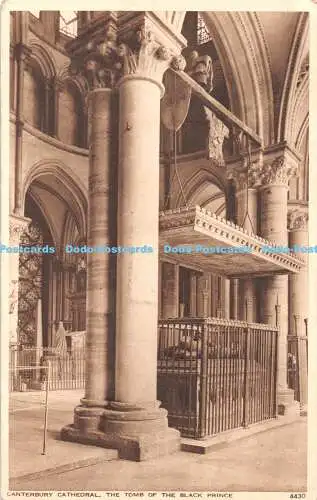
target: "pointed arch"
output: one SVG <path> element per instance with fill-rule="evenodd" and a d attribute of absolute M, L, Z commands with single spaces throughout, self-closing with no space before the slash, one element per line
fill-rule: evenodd
<path fill-rule="evenodd" d="M 81 181 L 65 164 L 58 160 L 53 159 L 51 160 L 47 159 L 45 160 L 41 160 L 32 167 L 25 178 L 23 184 L 23 211 L 24 208 L 26 193 L 32 182 L 44 176 L 52 176 L 53 179 L 57 179 L 63 187 L 64 191 L 64 198 L 73 213 L 75 219 L 78 232 L 83 238 L 86 237 L 87 227 L 86 219 L 87 209 L 87 192 Z"/>
<path fill-rule="evenodd" d="M 300 14 L 296 29 L 286 73 L 281 102 L 280 112 L 278 126 L 278 141 L 280 142 L 284 140 L 288 141 L 291 145 L 295 146 L 296 136 L 293 132 L 293 125 L 292 121 L 295 115 L 295 108 L 299 106 L 298 100 L 302 100 L 302 105 L 306 106 L 308 111 L 308 95 L 303 92 L 303 86 L 306 86 L 308 93 L 308 75 L 302 79 L 302 74 L 305 70 L 306 60 L 308 64 L 309 42 L 308 38 L 309 34 L 309 21 L 308 14 L 304 12 Z"/>
<path fill-rule="evenodd" d="M 56 73 L 56 63 L 52 54 L 48 52 L 45 48 L 36 41 L 32 39 L 29 43 L 29 47 L 31 50 L 31 54 L 30 59 L 36 61 L 39 67 L 44 78 L 49 80 L 55 77 Z"/>

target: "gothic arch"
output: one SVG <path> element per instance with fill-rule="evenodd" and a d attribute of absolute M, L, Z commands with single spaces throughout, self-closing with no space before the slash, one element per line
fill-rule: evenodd
<path fill-rule="evenodd" d="M 52 55 L 41 45 L 35 41 L 31 40 L 29 44 L 29 48 L 31 49 L 31 54 L 30 59 L 35 61 L 38 65 L 44 78 L 49 80 L 55 77 L 56 73 L 56 64 L 54 59 Z"/>
<path fill-rule="evenodd" d="M 226 194 L 225 187 L 222 181 L 216 177 L 213 173 L 207 170 L 202 168 L 193 174 L 186 182 L 183 187 L 183 192 L 186 200 L 188 204 L 192 206 L 198 204 L 197 200 L 199 195 L 201 191 L 207 188 L 207 186 L 213 185 L 217 188 L 217 192 L 212 194 L 204 201 L 203 205 L 206 205 L 206 203 L 213 201 L 222 196 L 225 200 Z M 183 194 L 179 193 L 176 199 L 175 207 L 180 207 L 183 203 Z"/>
<path fill-rule="evenodd" d="M 265 144 L 270 144 L 274 138 L 274 115 L 272 82 L 269 55 L 260 21 L 255 12 L 213 12 L 201 12 L 207 26 L 211 33 L 219 56 L 227 85 L 232 112 L 248 125 L 262 137 Z M 165 17 L 170 21 L 177 33 L 181 32 L 186 12 L 168 12 Z"/>
<path fill-rule="evenodd" d="M 307 13 L 301 13 L 298 22 L 292 46 L 286 74 L 281 103 L 278 127 L 278 142 L 285 140 L 294 146 L 297 138 L 296 129 L 297 127 L 297 134 L 308 113 L 308 71 L 308 62 L 309 42 L 308 38 L 309 28 L 309 22 Z M 302 111 L 302 122 L 299 124 L 296 115 L 296 110 L 304 107 L 307 109 Z M 294 119 L 298 126 L 294 128 Z"/>
<path fill-rule="evenodd" d="M 26 193 L 32 182 L 44 176 L 51 176 L 59 181 L 64 187 L 67 198 L 65 201 L 69 206 L 75 218 L 78 232 L 84 239 L 87 229 L 86 219 L 87 207 L 87 192 L 79 178 L 72 172 L 70 168 L 58 160 L 42 160 L 34 165 L 30 170 L 26 176 L 23 183 L 23 211 L 24 207 Z"/>
<path fill-rule="evenodd" d="M 265 144 L 270 144 L 274 135 L 274 117 L 272 84 L 268 52 L 260 22 L 255 13 L 231 12 L 203 12 L 205 22 L 211 33 L 219 56 L 228 88 L 231 110 L 243 121 L 261 136 L 262 136 Z"/>

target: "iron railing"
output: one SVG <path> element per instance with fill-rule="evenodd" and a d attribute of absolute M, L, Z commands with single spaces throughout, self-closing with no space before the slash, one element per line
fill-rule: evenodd
<path fill-rule="evenodd" d="M 276 386 L 277 380 L 277 361 L 278 329 L 273 326 L 214 318 L 186 320 L 182 319 L 164 320 L 159 322 L 158 354 L 158 399 L 162 401 L 162 406 L 168 410 L 169 425 L 178 429 L 183 436 L 199 438 L 270 419 L 277 416 Z"/>
<path fill-rule="evenodd" d="M 302 405 L 306 405 L 308 397 L 308 373 L 308 340 L 307 336 L 288 336 L 288 354 L 287 365 L 288 387 L 294 390 L 294 399 Z"/>
<path fill-rule="evenodd" d="M 28 391 L 40 389 L 46 381 L 46 370 L 47 362 L 50 361 L 50 378 L 48 386 L 48 390 L 67 390 L 84 388 L 85 380 L 85 350 L 81 348 L 61 354 L 53 348 L 23 348 L 16 346 L 10 349 L 10 368 L 9 391 Z M 40 367 L 37 371 L 33 367 Z M 39 369 L 43 366 L 43 370 Z"/>

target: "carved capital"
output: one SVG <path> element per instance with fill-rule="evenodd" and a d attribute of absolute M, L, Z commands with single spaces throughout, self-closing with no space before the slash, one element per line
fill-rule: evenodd
<path fill-rule="evenodd" d="M 240 166 L 236 166 L 232 167 L 228 170 L 228 178 L 233 180 L 236 190 L 236 192 L 242 191 L 248 188 L 251 189 L 255 189 L 261 185 L 261 158 L 259 161 L 259 158 L 251 160 L 251 164 L 249 166 L 247 158 L 243 158 Z"/>
<path fill-rule="evenodd" d="M 32 51 L 26 44 L 22 43 L 19 43 L 15 45 L 15 56 L 17 60 L 17 61 L 21 61 L 27 64 L 30 62 L 30 59 Z"/>
<path fill-rule="evenodd" d="M 204 107 L 205 113 L 209 124 L 208 141 L 207 147 L 208 151 L 208 157 L 216 162 L 220 166 L 224 166 L 223 147 L 223 143 L 225 138 L 229 136 L 229 129 L 224 125 L 222 121 L 218 119 L 214 113 L 208 108 Z"/>
<path fill-rule="evenodd" d="M 308 213 L 298 209 L 294 209 L 288 213 L 288 226 L 289 230 L 307 230 L 308 222 Z"/>
<path fill-rule="evenodd" d="M 211 57 L 207 55 L 199 56 L 198 51 L 192 51 L 189 56 L 188 61 L 188 66 L 187 73 L 208 92 L 211 92 L 213 88 L 213 70 L 212 61 Z"/>
<path fill-rule="evenodd" d="M 273 184 L 288 186 L 289 179 L 293 176 L 297 176 L 298 169 L 295 165 L 288 162 L 285 156 L 280 156 L 275 159 L 269 163 L 264 163 L 261 169 L 260 175 L 261 179 L 261 183 L 263 186 Z"/>
<path fill-rule="evenodd" d="M 155 38 L 152 32 L 143 27 L 137 31 L 134 38 L 131 38 L 129 43 L 121 43 L 118 45 L 117 52 L 121 65 L 121 76 L 135 75 L 139 77 L 152 79 L 162 85 L 163 76 L 168 67 L 171 67 L 175 70 L 184 70 L 187 61 L 181 56 L 175 56 L 170 49 L 160 44 Z"/>
<path fill-rule="evenodd" d="M 74 41 L 70 48 L 72 55 L 72 59 L 70 69 L 70 74 L 80 76 L 85 79 L 89 90 L 93 90 L 99 88 L 112 88 L 117 80 L 120 67 L 117 55 L 117 38 L 115 26 L 110 22 L 101 32 L 91 33 L 89 39 L 87 33 L 83 36 Z"/>
<path fill-rule="evenodd" d="M 9 225 L 9 233 L 10 245 L 14 246 L 15 245 L 19 245 L 21 236 L 25 231 L 31 219 L 27 219 L 18 217 L 12 215 L 10 216 Z"/>
<path fill-rule="evenodd" d="M 76 74 L 80 73 L 87 79 L 90 90 L 101 88 L 113 88 L 122 77 L 135 75 L 144 78 L 148 78 L 156 81 L 161 85 L 163 74 L 170 64 L 173 69 L 183 70 L 186 64 L 183 58 L 176 55 L 181 48 L 179 40 L 171 31 L 169 26 L 164 24 L 154 12 L 131 12 L 109 13 L 103 19 L 103 24 L 97 23 L 90 30 L 86 30 L 76 39 L 70 43 L 68 48 L 72 59 L 72 69 Z"/>

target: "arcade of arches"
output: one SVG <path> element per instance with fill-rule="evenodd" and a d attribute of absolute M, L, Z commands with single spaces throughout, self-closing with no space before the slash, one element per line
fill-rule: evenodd
<path fill-rule="evenodd" d="M 166 415 L 156 402 L 156 332 L 158 318 L 219 317 L 252 322 L 273 323 L 276 299 L 281 307 L 281 330 L 279 390 L 281 406 L 293 408 L 296 402 L 286 380 L 287 337 L 307 335 L 307 271 L 304 265 L 298 273 L 232 276 L 225 270 L 211 271 L 194 260 L 191 264 L 174 255 L 161 252 L 159 262 L 155 255 L 115 257 L 107 254 L 82 255 L 66 252 L 66 245 L 136 245 L 140 243 L 159 247 L 159 211 L 175 217 L 188 207 L 199 206 L 220 219 L 242 226 L 245 231 L 280 245 L 308 245 L 308 85 L 309 69 L 308 46 L 308 13 L 296 12 L 73 12 L 70 20 L 56 11 L 35 12 L 11 12 L 10 71 L 10 244 L 41 245 L 47 253 L 11 255 L 10 343 L 28 346 L 55 346 L 56 326 L 62 321 L 70 339 L 74 332 L 86 335 L 87 375 L 85 396 L 75 411 L 74 425 L 64 428 L 64 439 L 95 435 L 103 418 L 104 435 L 115 436 L 111 444 L 123 447 L 121 435 L 133 436 L 141 450 L 139 435 L 145 431 L 152 454 L 169 452 L 179 445 L 179 434 L 167 426 Z"/>

